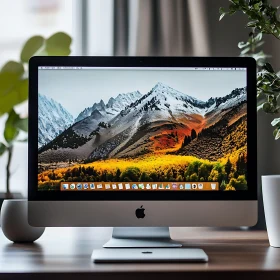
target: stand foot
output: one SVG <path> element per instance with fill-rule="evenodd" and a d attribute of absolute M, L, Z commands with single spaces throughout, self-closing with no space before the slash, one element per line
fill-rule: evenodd
<path fill-rule="evenodd" d="M 125 239 L 111 238 L 107 243 L 102 246 L 105 248 L 175 248 L 182 247 L 182 244 L 179 243 L 170 239 L 142 239 Z"/>
<path fill-rule="evenodd" d="M 114 228 L 112 238 L 102 247 L 107 248 L 177 248 L 183 246 L 179 242 L 175 241 L 170 238 L 169 229 L 168 227 L 157 228 L 153 227 L 154 228 Z"/>

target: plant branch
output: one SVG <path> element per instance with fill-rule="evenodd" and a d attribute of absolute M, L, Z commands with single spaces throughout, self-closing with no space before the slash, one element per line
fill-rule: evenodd
<path fill-rule="evenodd" d="M 226 15 L 232 15 L 240 11 L 248 17 L 248 22 L 246 26 L 252 30 L 246 43 L 241 42 L 237 45 L 241 50 L 241 56 L 247 56 L 255 58 L 258 67 L 257 80 L 257 98 L 262 98 L 258 101 L 257 110 L 261 109 L 265 112 L 271 114 L 276 114 L 280 112 L 280 76 L 276 73 L 271 65 L 267 61 L 268 56 L 262 51 L 257 51 L 258 48 L 263 45 L 262 36 L 264 34 L 273 35 L 276 39 L 280 40 L 280 32 L 279 7 L 274 7 L 266 0 L 229 0 L 230 3 L 228 11 L 221 7 L 220 10 L 220 20 Z M 280 118 L 273 120 L 272 125 L 276 127 L 274 131 L 275 139 L 280 139 Z"/>
<path fill-rule="evenodd" d="M 11 146 L 13 145 L 9 146 L 7 150 L 8 152 L 8 159 L 6 167 L 6 194 L 9 195 L 10 195 L 10 179 L 11 175 L 10 168 L 12 156 L 13 150 L 13 146 Z"/>

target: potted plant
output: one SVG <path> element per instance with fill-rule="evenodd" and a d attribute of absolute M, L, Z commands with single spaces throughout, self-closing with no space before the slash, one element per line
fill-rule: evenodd
<path fill-rule="evenodd" d="M 276 114 L 280 112 L 279 98 L 280 94 L 280 75 L 274 71 L 273 67 L 267 62 L 267 58 L 271 56 L 264 53 L 261 49 L 264 43 L 262 39 L 264 34 L 268 34 L 280 40 L 280 22 L 278 19 L 278 11 L 279 7 L 274 7 L 266 0 L 230 0 L 231 3 L 227 12 L 224 8 L 220 7 L 220 20 L 227 14 L 232 15 L 239 11 L 244 13 L 248 18 L 247 27 L 251 29 L 248 40 L 247 42 L 239 42 L 238 46 L 241 50 L 241 56 L 249 56 L 255 58 L 258 66 L 257 73 L 257 109 L 270 114 Z M 275 118 L 271 123 L 275 128 L 273 133 L 276 140 L 280 138 L 280 118 Z"/>
<path fill-rule="evenodd" d="M 270 4 L 268 0 L 229 0 L 230 4 L 228 9 L 220 8 L 220 20 L 227 15 L 233 15 L 238 12 L 242 12 L 247 17 L 248 21 L 246 27 L 250 29 L 249 36 L 247 42 L 240 42 L 238 45 L 241 51 L 240 56 L 249 56 L 255 58 L 257 65 L 257 99 L 258 121 L 262 126 L 262 131 L 258 133 L 259 150 L 258 148 L 259 159 L 258 163 L 259 167 L 258 169 L 262 176 L 266 173 L 278 173 L 279 168 L 270 168 L 273 164 L 271 158 L 275 157 L 274 155 L 278 147 L 265 137 L 267 128 L 266 124 L 269 120 L 274 128 L 273 133 L 275 140 L 280 139 L 280 118 L 274 117 L 271 121 L 269 116 L 277 116 L 280 112 L 280 72 L 276 73 L 271 64 L 267 62 L 270 55 L 264 53 L 262 47 L 264 43 L 263 38 L 264 34 L 271 36 L 276 40 L 280 40 L 280 32 L 279 7 L 275 7 Z M 261 183 L 259 179 L 259 220 L 256 228 L 265 228 L 265 222 L 263 210 L 263 205 Z M 266 155 L 265 160 L 263 158 L 263 153 L 267 154 L 270 149 L 271 155 Z M 270 166 L 269 170 L 262 165 L 263 160 L 266 166 Z M 264 116 L 262 112 L 267 113 L 268 117 Z M 264 145 L 267 148 L 263 149 Z M 274 164 L 279 165 L 274 162 Z"/>
<path fill-rule="evenodd" d="M 22 118 L 16 111 L 14 107 L 28 99 L 28 61 L 33 56 L 54 56 L 58 55 L 62 56 L 66 56 L 70 54 L 70 50 L 71 38 L 66 34 L 62 32 L 58 32 L 46 39 L 41 36 L 35 36 L 29 39 L 24 45 L 20 55 L 20 61 L 9 61 L 0 69 L 0 117 L 7 116 L 7 118 L 3 134 L 4 138 L 4 142 L 0 142 L 0 157 L 7 153 L 6 172 L 6 181 L 5 192 L 0 192 L 0 207 L 4 199 L 18 198 L 22 197 L 20 193 L 12 193 L 10 187 L 10 182 L 11 174 L 10 167 L 14 149 L 14 144 L 18 141 L 27 141 L 26 136 L 23 139 L 20 132 L 27 133 L 28 129 L 28 118 L 26 117 Z"/>

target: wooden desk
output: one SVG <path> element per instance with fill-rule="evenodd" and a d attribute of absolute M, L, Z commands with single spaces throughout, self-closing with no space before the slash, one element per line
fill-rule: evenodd
<path fill-rule="evenodd" d="M 172 239 L 180 240 L 186 246 L 203 248 L 209 256 L 209 263 L 205 264 L 92 264 L 90 258 L 93 248 L 100 248 L 110 238 L 111 228 L 49 228 L 37 242 L 31 245 L 21 244 L 14 244 L 8 241 L 0 230 L 0 279 L 47 279 L 51 280 L 60 279 L 88 279 L 101 280 L 114 279 L 131 280 L 166 279 L 170 280 L 189 279 L 222 279 L 226 280 L 235 279 L 280 279 L 280 249 L 269 247 L 266 231 L 257 231 L 221 230 L 205 228 L 171 228 Z"/>

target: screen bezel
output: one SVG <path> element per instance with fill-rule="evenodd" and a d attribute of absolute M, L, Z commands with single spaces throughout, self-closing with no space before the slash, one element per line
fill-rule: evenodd
<path fill-rule="evenodd" d="M 29 62 L 29 126 L 28 149 L 28 200 L 33 201 L 113 201 L 141 201 L 194 200 L 257 200 L 257 148 L 256 144 L 257 134 L 256 88 L 256 63 L 253 58 L 243 57 L 99 57 L 73 57 L 32 57 Z M 53 66 L 107 67 L 166 67 L 170 68 L 181 67 L 230 67 L 234 68 L 243 67 L 247 69 L 247 134 L 248 191 L 205 191 L 201 192 L 191 191 L 179 191 L 151 190 L 138 192 L 128 191 L 96 191 L 88 192 L 78 191 L 73 192 L 53 191 L 40 191 L 37 189 L 38 151 L 38 66 Z"/>

